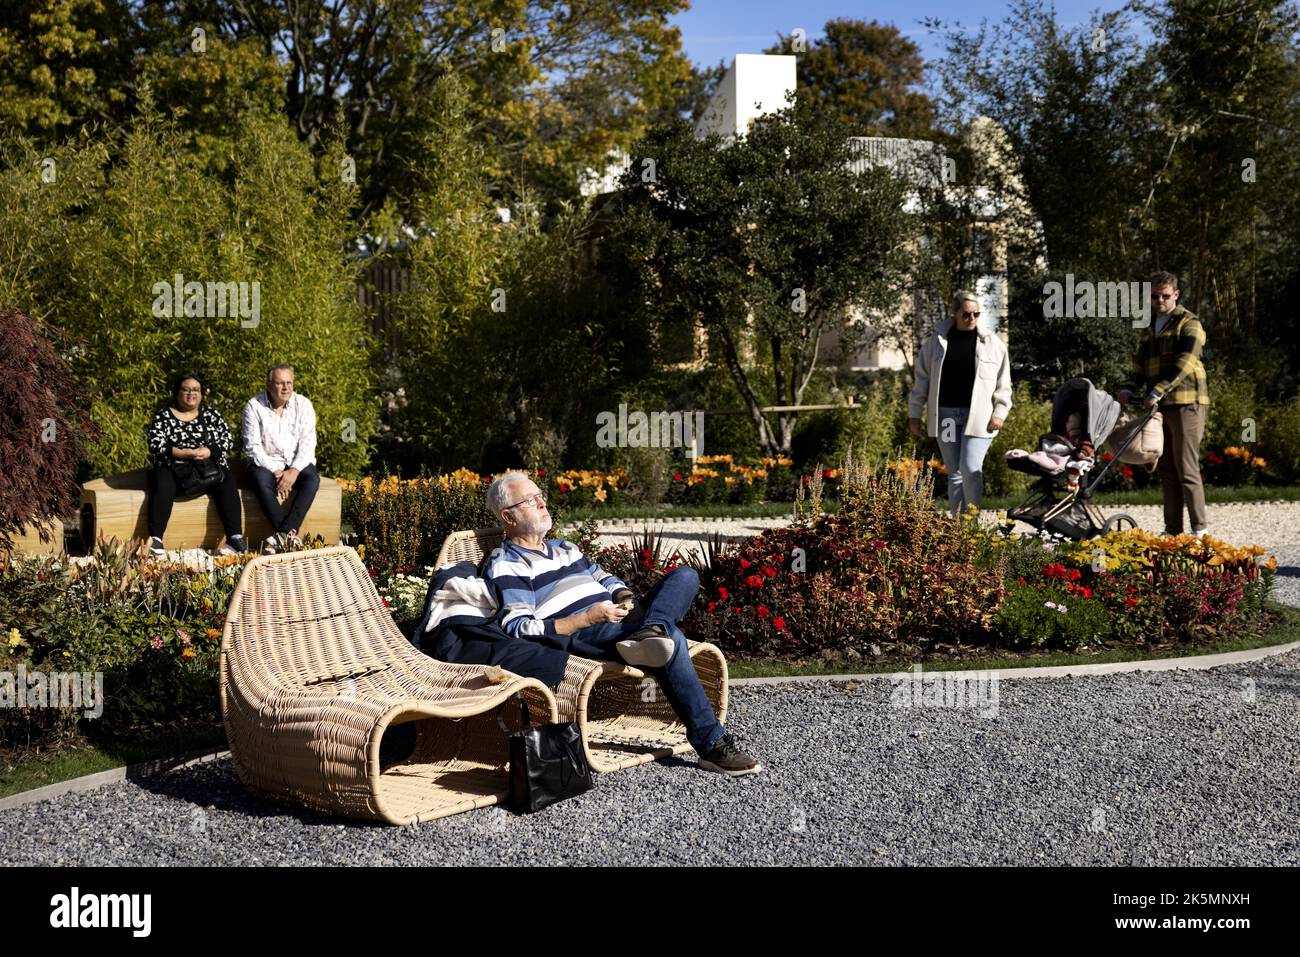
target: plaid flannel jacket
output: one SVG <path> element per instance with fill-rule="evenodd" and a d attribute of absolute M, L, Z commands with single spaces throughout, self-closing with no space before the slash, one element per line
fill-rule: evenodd
<path fill-rule="evenodd" d="M 1206 373 L 1201 358 L 1206 339 L 1203 327 L 1196 315 L 1178 305 L 1159 335 L 1153 335 L 1156 318 L 1152 317 L 1152 326 L 1143 332 L 1134 360 L 1134 382 L 1127 386 L 1136 394 L 1145 395 L 1153 391 L 1161 393 L 1161 405 L 1184 404 L 1210 405 Z"/>

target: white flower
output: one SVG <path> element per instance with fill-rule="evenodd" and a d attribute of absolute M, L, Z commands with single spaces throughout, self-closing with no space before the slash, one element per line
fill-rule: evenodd
<path fill-rule="evenodd" d="M 1045 607 L 1052 609 L 1057 609 L 1058 606 L 1052 601 L 1045 602 Z"/>
<path fill-rule="evenodd" d="M 1063 604 L 1056 607 L 1058 611 L 1063 614 L 1067 613 L 1067 608 Z"/>

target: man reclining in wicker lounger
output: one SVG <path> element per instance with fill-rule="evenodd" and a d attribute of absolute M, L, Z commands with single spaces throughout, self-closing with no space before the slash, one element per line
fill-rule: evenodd
<path fill-rule="evenodd" d="M 686 726 L 688 740 L 700 756 L 699 767 L 734 776 L 760 771 L 759 761 L 741 749 L 715 716 L 690 657 L 685 636 L 676 625 L 698 592 L 699 578 L 693 568 L 676 567 L 640 600 L 641 615 L 628 617 L 635 597 L 626 584 L 597 565 L 568 540 L 544 538 L 553 525 L 544 495 L 526 474 L 509 473 L 496 479 L 488 488 L 487 505 L 500 522 L 506 539 L 487 559 L 485 576 L 499 591 L 504 609 L 501 625 L 511 637 L 554 647 L 586 658 L 623 661 L 646 670 L 657 679 L 675 713 Z"/>

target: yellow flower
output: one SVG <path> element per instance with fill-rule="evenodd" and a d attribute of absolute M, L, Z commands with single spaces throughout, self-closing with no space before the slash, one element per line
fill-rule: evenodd
<path fill-rule="evenodd" d="M 26 643 L 16 627 L 10 629 L 7 635 L 9 648 L 12 649 Z"/>
<path fill-rule="evenodd" d="M 594 494 L 595 500 L 599 502 L 605 502 L 607 495 L 605 488 L 603 487 L 598 488 Z"/>
<path fill-rule="evenodd" d="M 355 549 L 359 558 L 364 561 L 365 557 L 365 544 L 358 544 Z"/>
<path fill-rule="evenodd" d="M 195 657 L 195 651 L 193 647 L 187 646 L 181 651 L 181 658 L 188 659 Z"/>

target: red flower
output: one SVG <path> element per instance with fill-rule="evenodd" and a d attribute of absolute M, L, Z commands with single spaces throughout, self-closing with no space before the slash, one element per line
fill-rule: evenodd
<path fill-rule="evenodd" d="M 750 567 L 751 563 L 745 558 L 741 557 L 739 561 L 741 568 L 744 569 Z"/>
<path fill-rule="evenodd" d="M 740 608 L 736 606 L 732 606 L 731 608 L 731 612 L 734 613 L 738 614 L 739 613 L 741 609 Z"/>
<path fill-rule="evenodd" d="M 763 581 L 762 577 L 755 575 L 746 578 L 746 585 L 751 588 L 758 589 L 762 587 Z"/>
<path fill-rule="evenodd" d="M 785 630 L 786 625 L 783 617 L 778 616 L 773 618 L 773 625 L 778 631 Z"/>
<path fill-rule="evenodd" d="M 716 602 L 710 601 L 707 607 L 707 612 L 712 614 L 716 605 Z"/>
<path fill-rule="evenodd" d="M 1127 607 L 1133 607 L 1138 603 L 1138 599 L 1131 597 L 1125 598 L 1125 603 Z"/>
<path fill-rule="evenodd" d="M 539 476 L 545 476 L 545 470 L 539 469 L 538 469 L 536 473 Z"/>
<path fill-rule="evenodd" d="M 763 574 L 767 575 L 769 577 L 774 577 L 777 573 L 776 569 L 770 566 L 764 566 L 762 569 Z"/>
<path fill-rule="evenodd" d="M 770 611 L 765 605 L 759 604 L 756 609 L 756 614 L 758 618 L 764 618 L 770 616 Z"/>
<path fill-rule="evenodd" d="M 1026 584 L 1025 579 L 1023 576 L 1019 577 L 1019 583 L 1022 584 Z"/>
<path fill-rule="evenodd" d="M 727 588 L 723 587 L 719 587 L 718 592 L 719 600 L 725 601 L 728 597 L 729 593 Z"/>
<path fill-rule="evenodd" d="M 678 473 L 674 473 L 674 481 L 680 482 L 683 481 L 683 477 L 681 473 L 677 472 Z"/>

